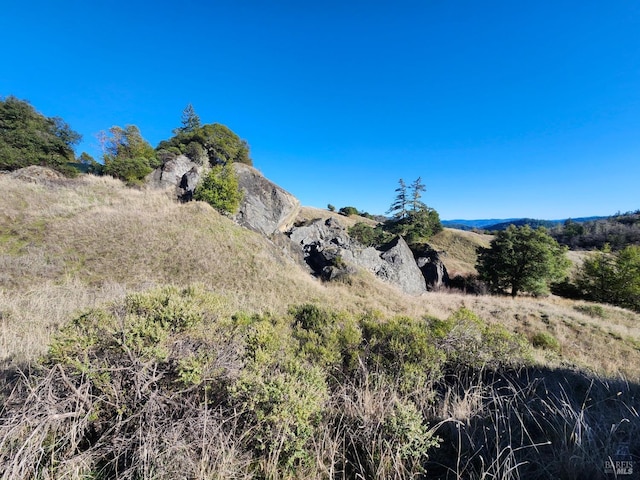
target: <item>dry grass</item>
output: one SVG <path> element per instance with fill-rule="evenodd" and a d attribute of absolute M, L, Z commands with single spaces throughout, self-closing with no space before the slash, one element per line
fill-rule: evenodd
<path fill-rule="evenodd" d="M 545 299 L 523 298 L 479 297 L 440 292 L 411 297 L 365 273 L 355 275 L 341 283 L 324 284 L 311 277 L 299 264 L 283 253 L 282 245 L 239 227 L 203 203 L 177 204 L 164 192 L 126 188 L 117 180 L 88 176 L 54 183 L 40 184 L 18 180 L 0 175 L 0 184 L 5 200 L 0 207 L 0 361 L 10 363 L 33 359 L 44 352 L 52 332 L 79 310 L 122 297 L 124 293 L 165 284 L 185 285 L 199 283 L 227 299 L 229 311 L 283 312 L 292 304 L 310 302 L 352 312 L 377 311 L 386 316 L 400 315 L 445 317 L 464 305 L 486 321 L 500 323 L 531 338 L 538 332 L 550 332 L 561 344 L 560 353 L 538 350 L 539 360 L 550 365 L 574 364 L 607 375 L 640 379 L 640 316 L 618 308 L 604 307 L 605 318 L 591 316 L 574 308 L 578 303 L 552 297 Z M 476 245 L 488 245 L 489 236 L 446 230 L 434 238 L 433 246 L 446 252 L 444 263 L 456 261 L 458 266 L 446 266 L 453 272 L 471 272 Z M 336 216 L 347 226 L 363 219 L 343 216 L 323 210 L 302 208 L 299 220 Z"/>
<path fill-rule="evenodd" d="M 488 247 L 493 237 L 490 235 L 480 234 L 468 231 L 445 228 L 435 236 L 431 238 L 429 242 L 432 247 L 439 252 L 442 260 L 451 278 L 457 275 L 465 276 L 477 274 L 476 266 L 477 254 L 477 248 L 482 247 Z"/>

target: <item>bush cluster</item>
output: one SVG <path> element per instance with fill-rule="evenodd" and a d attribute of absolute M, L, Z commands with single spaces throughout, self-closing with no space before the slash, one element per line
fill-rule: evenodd
<path fill-rule="evenodd" d="M 262 478 L 298 478 L 318 475 L 326 467 L 352 478 L 411 478 L 423 472 L 431 450 L 440 443 L 428 422 L 427 408 L 434 400 L 435 384 L 457 364 L 470 368 L 499 367 L 527 361 L 527 344 L 500 328 L 487 326 L 468 310 L 461 310 L 447 320 L 379 317 L 376 313 L 357 315 L 325 310 L 311 304 L 293 306 L 286 315 L 239 313 L 230 317 L 218 314 L 220 298 L 199 288 L 176 289 L 172 287 L 126 297 L 121 303 L 81 314 L 57 335 L 37 374 L 7 401 L 4 426 L 0 428 L 0 470 L 12 478 L 66 477 L 73 472 L 87 478 L 148 478 L 151 471 L 154 478 L 204 478 L 203 469 L 217 479 L 226 467 Z"/>

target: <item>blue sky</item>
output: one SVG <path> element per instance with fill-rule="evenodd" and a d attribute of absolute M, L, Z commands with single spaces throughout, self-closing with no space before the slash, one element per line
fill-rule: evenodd
<path fill-rule="evenodd" d="M 409 182 L 420 176 L 427 187 L 423 200 L 445 219 L 530 217 L 547 219 L 611 214 L 640 208 L 640 5 L 635 1 L 401 1 L 193 1 L 37 1 L 4 3 L 0 9 L 0 96 L 13 95 L 30 101 L 45 116 L 61 116 L 85 138 L 77 150 L 100 156 L 95 134 L 114 125 L 136 124 L 151 145 L 170 137 L 186 104 L 192 103 L 204 123 L 223 123 L 249 142 L 255 167 L 310 206 L 353 206 L 371 213 L 384 213 L 392 202 L 399 177 Z"/>

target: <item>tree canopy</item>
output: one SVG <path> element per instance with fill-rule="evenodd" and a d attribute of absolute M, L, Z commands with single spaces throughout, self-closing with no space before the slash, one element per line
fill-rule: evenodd
<path fill-rule="evenodd" d="M 395 190 L 397 194 L 388 212 L 392 214 L 392 218 L 385 223 L 384 229 L 391 233 L 403 236 L 409 244 L 419 243 L 426 241 L 432 236 L 442 230 L 442 226 L 438 212 L 421 201 L 422 194 L 426 189 L 420 177 L 412 182 L 409 188 L 403 179 L 399 179 L 399 187 Z"/>
<path fill-rule="evenodd" d="M 569 265 L 569 261 L 565 255 L 567 248 L 559 245 L 553 238 L 549 236 L 544 228 L 533 229 L 528 226 L 516 227 L 512 225 L 505 230 L 497 233 L 496 237 L 492 240 L 489 248 L 480 248 L 477 267 L 481 279 L 487 283 L 490 290 L 495 293 L 509 293 L 515 297 L 518 293 L 525 292 L 537 295 L 547 293 L 551 282 L 562 280 Z"/>
<path fill-rule="evenodd" d="M 592 301 L 608 303 L 640 311 L 640 246 L 631 245 L 613 254 L 607 245 L 602 251 L 593 254 L 583 262 L 578 274 L 577 284 L 584 297 Z"/>
<path fill-rule="evenodd" d="M 73 146 L 81 140 L 81 135 L 71 129 L 69 125 L 62 119 L 58 117 L 47 117 L 39 113 L 26 101 L 20 100 L 12 96 L 0 100 L 0 170 L 14 170 L 31 165 L 39 165 L 53 168 L 65 174 L 73 174 L 77 172 L 69 163 L 75 160 Z"/>
<path fill-rule="evenodd" d="M 155 168 L 159 165 L 154 148 L 142 137 L 137 125 L 127 125 L 124 129 L 118 126 L 111 127 L 108 132 L 101 132 L 100 139 L 103 147 L 104 173 L 120 179 L 130 184 L 138 184 Z"/>
<path fill-rule="evenodd" d="M 158 153 L 162 156 L 166 154 L 184 154 L 196 163 L 213 165 L 237 162 L 252 165 L 252 161 L 249 155 L 249 144 L 224 125 L 216 123 L 201 125 L 199 117 L 190 103 L 182 113 L 182 126 L 173 131 L 175 135 L 171 139 L 160 142 L 157 148 Z"/>

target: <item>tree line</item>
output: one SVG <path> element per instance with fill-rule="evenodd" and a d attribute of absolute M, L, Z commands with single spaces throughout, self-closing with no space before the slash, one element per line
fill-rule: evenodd
<path fill-rule="evenodd" d="M 26 101 L 9 96 L 0 100 L 0 170 L 11 171 L 31 165 L 38 165 L 54 169 L 68 176 L 73 176 L 82 171 L 99 175 L 109 175 L 119 179 L 130 185 L 139 185 L 155 169 L 180 155 L 184 155 L 194 162 L 205 167 L 203 179 L 193 197 L 208 202 L 222 213 L 232 213 L 238 208 L 241 197 L 231 164 L 237 162 L 251 165 L 249 144 L 224 125 L 216 123 L 202 125 L 191 103 L 184 109 L 181 119 L 181 126 L 175 129 L 170 139 L 161 141 L 155 149 L 144 139 L 137 125 L 114 126 L 97 134 L 102 152 L 100 162 L 84 151 L 76 158 L 74 148 L 83 137 L 59 117 L 47 117 L 38 112 Z"/>
<path fill-rule="evenodd" d="M 512 226 L 503 231 L 498 232 L 488 248 L 480 248 L 476 267 L 479 274 L 478 279 L 486 285 L 491 293 L 515 296 L 521 293 L 536 295 L 543 295 L 551 292 L 566 297 L 610 304 L 640 311 L 640 245 L 629 245 L 618 251 L 614 251 L 606 244 L 603 249 L 592 253 L 578 269 L 572 280 L 568 275 L 568 270 L 571 264 L 565 255 L 569 247 L 560 244 L 542 227 L 534 229 L 527 225 L 520 227 Z"/>

